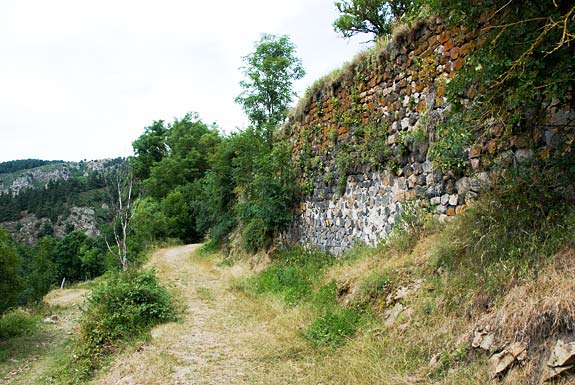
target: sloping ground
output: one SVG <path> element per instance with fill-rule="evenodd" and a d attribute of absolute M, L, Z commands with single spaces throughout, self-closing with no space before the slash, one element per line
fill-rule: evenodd
<path fill-rule="evenodd" d="M 160 250 L 154 254 L 150 264 L 156 266 L 161 281 L 174 291 L 185 309 L 180 321 L 155 327 L 149 342 L 117 356 L 109 368 L 105 368 L 92 383 L 101 385 L 202 384 L 450 384 L 537 384 L 558 336 L 551 332 L 557 324 L 572 319 L 572 268 L 561 268 L 572 263 L 574 254 L 570 250 L 563 252 L 532 282 L 517 286 L 496 306 L 486 309 L 479 302 L 459 309 L 449 309 L 445 303 L 451 293 L 437 288 L 454 278 L 442 271 L 429 271 L 431 248 L 438 240 L 435 234 L 420 239 L 411 251 L 384 255 L 372 249 L 359 256 L 337 263 L 318 276 L 318 286 L 335 279 L 338 287 L 338 300 L 346 307 L 365 294 L 366 277 L 375 272 L 393 272 L 388 285 L 372 305 L 376 319 L 363 326 L 343 347 L 314 347 L 301 336 L 315 316 L 312 307 L 307 305 L 289 306 L 275 296 L 255 296 L 243 290 L 242 279 L 254 273 L 240 262 L 232 266 L 218 266 L 219 255 L 204 256 L 194 253 L 195 245 Z M 552 384 L 569 384 L 574 380 L 567 370 L 565 376 L 556 378 Z M 492 378 L 494 364 L 508 365 L 496 378 Z M 512 350 L 521 346 L 524 340 L 528 350 L 512 355 Z M 572 335 L 563 335 L 564 343 L 573 340 Z M 521 331 L 527 336 L 540 338 L 528 340 L 520 336 Z"/>
<path fill-rule="evenodd" d="M 37 331 L 29 335 L 13 338 L 6 342 L 0 347 L 3 354 L 0 360 L 0 383 L 7 385 L 21 385 L 42 384 L 42 378 L 45 373 L 58 359 L 65 349 L 67 342 L 75 333 L 74 329 L 77 325 L 80 314 L 80 307 L 84 301 L 87 289 L 61 289 L 50 292 L 44 299 L 48 305 L 45 311 L 45 317 Z"/>
<path fill-rule="evenodd" d="M 123 353 L 115 359 L 113 365 L 95 380 L 94 384 L 243 384 L 266 383 L 257 381 L 261 374 L 274 369 L 269 364 L 270 345 L 279 339 L 273 330 L 276 325 L 258 318 L 258 311 L 251 315 L 253 309 L 229 287 L 234 278 L 249 273 L 243 267 L 221 268 L 215 266 L 215 258 L 205 257 L 195 254 L 196 245 L 159 250 L 153 255 L 150 264 L 156 267 L 163 284 L 174 289 L 185 311 L 180 321 L 159 326 L 152 331 L 152 340 L 134 351 Z M 290 378 L 278 379 L 279 383 L 301 383 L 296 373 L 290 373 Z"/>

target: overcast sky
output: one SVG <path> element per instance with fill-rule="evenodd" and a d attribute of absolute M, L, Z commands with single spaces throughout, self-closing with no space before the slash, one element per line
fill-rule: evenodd
<path fill-rule="evenodd" d="M 362 37 L 349 41 L 338 36 L 330 26 L 338 14 L 331 0 L 249 0 L 239 1 L 155 0 L 1 0 L 0 10 L 0 161 L 29 158 L 75 160 L 104 158 L 130 155 L 132 142 L 155 120 L 171 120 L 188 112 L 198 112 L 205 123 L 216 122 L 223 131 L 229 132 L 247 125 L 246 118 L 234 99 L 240 92 L 242 57 L 251 52 L 261 33 L 286 34 L 290 36 L 307 72 L 306 77 L 295 84 L 299 95 L 318 78 L 349 60 L 365 46 L 359 43 L 367 39 Z"/>

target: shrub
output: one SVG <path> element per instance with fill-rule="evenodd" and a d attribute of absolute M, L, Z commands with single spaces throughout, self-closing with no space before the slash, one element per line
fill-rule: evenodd
<path fill-rule="evenodd" d="M 38 317 L 30 314 L 21 310 L 13 310 L 3 315 L 0 319 L 0 341 L 15 337 L 32 333 L 36 328 L 38 324 Z"/>
<path fill-rule="evenodd" d="M 263 220 L 259 218 L 255 218 L 249 222 L 243 227 L 241 235 L 242 246 L 246 251 L 251 252 L 256 252 L 261 249 L 268 247 L 270 242 L 270 237 L 268 233 L 268 230 Z"/>
<path fill-rule="evenodd" d="M 154 271 L 153 271 L 134 272 L 130 271 L 111 275 L 92 291 L 87 307 L 80 324 L 80 335 L 78 359 L 91 369 L 98 367 L 101 358 L 110 352 L 120 342 L 127 341 L 141 336 L 155 325 L 175 319 L 175 309 L 169 292 L 159 285 Z"/>

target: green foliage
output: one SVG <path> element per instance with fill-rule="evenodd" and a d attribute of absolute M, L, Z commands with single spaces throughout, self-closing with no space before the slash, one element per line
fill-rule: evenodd
<path fill-rule="evenodd" d="M 567 106 L 573 99 L 573 80 L 575 76 L 575 63 L 573 59 L 573 42 L 575 38 L 575 7 L 571 0 L 558 1 L 550 0 L 538 1 L 510 2 L 503 0 L 492 0 L 477 2 L 446 0 L 432 0 L 432 11 L 451 23 L 468 27 L 472 30 L 481 28 L 481 37 L 485 39 L 485 44 L 477 48 L 466 59 L 466 65 L 448 85 L 448 96 L 456 111 L 461 111 L 470 116 L 472 126 L 485 127 L 486 122 L 495 121 L 506 128 L 507 132 L 525 131 L 536 126 L 551 108 Z M 471 107 L 462 103 L 474 88 Z M 489 18 L 489 25 L 483 24 Z"/>
<path fill-rule="evenodd" d="M 166 238 L 168 233 L 168 219 L 165 213 L 161 210 L 159 202 L 150 197 L 146 197 L 138 201 L 135 205 L 132 218 L 132 226 L 135 231 L 135 236 L 141 243 L 151 244 L 156 241 Z"/>
<path fill-rule="evenodd" d="M 147 179 L 150 175 L 150 170 L 156 163 L 161 161 L 168 153 L 168 149 L 166 143 L 166 137 L 169 130 L 164 126 L 164 122 L 160 120 L 161 121 L 155 121 L 151 126 L 147 127 L 142 135 L 132 143 L 135 156 L 131 160 L 131 164 L 135 177 L 141 179 Z"/>
<path fill-rule="evenodd" d="M 350 154 L 346 147 L 342 146 L 336 156 L 335 161 L 336 168 L 338 177 L 337 182 L 337 190 L 339 195 L 343 196 L 345 192 L 347 184 L 347 177 L 350 171 L 352 163 L 352 159 Z"/>
<path fill-rule="evenodd" d="M 9 237 L 4 228 L 0 227 L 0 314 L 4 312 L 17 303 L 18 295 L 23 283 L 19 272 L 20 266 L 20 259 L 14 242 Z"/>
<path fill-rule="evenodd" d="M 203 176 L 208 169 L 208 158 L 218 143 L 220 139 L 215 127 L 211 127 L 202 122 L 197 114 L 188 113 L 181 120 L 175 119 L 173 123 L 169 124 L 166 130 L 163 146 L 167 149 L 165 156 L 158 161 L 152 162 L 149 171 L 149 178 L 145 179 L 143 184 L 145 192 L 156 199 L 162 199 L 177 187 L 192 183 Z M 137 164 L 149 162 L 146 156 L 142 161 L 137 155 L 132 163 Z M 149 133 L 144 133 L 135 143 L 145 139 Z M 161 148 L 162 144 L 155 145 Z"/>
<path fill-rule="evenodd" d="M 465 152 L 473 142 L 473 135 L 468 126 L 464 124 L 462 120 L 458 120 L 456 116 L 452 116 L 447 122 L 438 125 L 436 133 L 438 140 L 433 143 L 429 151 L 430 157 L 438 167 L 444 170 L 457 171 L 463 171 L 466 166 Z"/>
<path fill-rule="evenodd" d="M 245 225 L 242 237 L 245 248 L 252 251 L 260 249 L 267 245 L 278 231 L 284 229 L 294 218 L 291 210 L 297 196 L 297 190 L 294 173 L 291 164 L 291 152 L 286 143 L 278 142 L 274 146 L 271 152 L 262 154 L 257 157 L 257 167 L 254 171 L 253 178 L 244 188 L 237 206 L 237 211 L 240 219 Z"/>
<path fill-rule="evenodd" d="M 56 273 L 56 277 L 61 281 L 64 277 L 68 281 L 75 281 L 84 279 L 91 275 L 89 270 L 93 269 L 92 265 L 88 270 L 82 263 L 80 256 L 94 246 L 92 239 L 82 232 L 78 231 L 73 231 L 65 236 L 62 240 L 57 243 L 53 254 Z M 99 273 L 103 272 L 100 269 Z M 91 260 L 89 263 L 92 264 Z"/>
<path fill-rule="evenodd" d="M 534 164 L 510 173 L 503 182 L 464 213 L 445 232 L 434 253 L 438 265 L 452 271 L 457 271 L 462 285 L 476 287 L 496 298 L 504 293 L 509 282 L 515 282 L 529 279 L 536 275 L 541 263 L 563 247 L 569 245 L 573 246 L 573 232 L 575 228 L 575 193 L 572 181 L 575 176 L 575 168 L 572 156 L 559 161 L 542 164 Z M 452 296 L 455 305 L 463 294 L 454 289 Z"/>
<path fill-rule="evenodd" d="M 311 342 L 316 345 L 338 346 L 343 344 L 351 337 L 355 334 L 360 325 L 362 318 L 352 309 L 341 308 L 336 310 L 330 310 L 312 322 L 308 327 L 305 333 L 305 337 Z"/>
<path fill-rule="evenodd" d="M 333 23 L 334 30 L 346 38 L 353 36 L 360 33 L 370 33 L 374 35 L 374 42 L 378 37 L 391 35 L 393 27 L 393 23 L 398 20 L 411 11 L 414 6 L 414 0 L 345 0 L 335 2 L 335 5 L 341 14 Z"/>
<path fill-rule="evenodd" d="M 30 334 L 36 330 L 39 320 L 39 316 L 31 314 L 22 310 L 14 310 L 3 314 L 0 318 L 0 342 L 15 337 Z"/>
<path fill-rule="evenodd" d="M 382 170 L 391 156 L 391 151 L 387 142 L 387 124 L 377 124 L 371 123 L 363 126 L 363 137 L 358 149 L 362 158 L 360 162 L 371 165 L 374 169 Z"/>
<path fill-rule="evenodd" d="M 57 269 L 55 264 L 57 245 L 58 241 L 52 237 L 44 237 L 39 242 L 34 251 L 34 257 L 31 264 L 32 268 L 27 280 L 29 285 L 26 285 L 32 289 L 30 300 L 40 300 L 50 289 L 57 279 Z"/>
<path fill-rule="evenodd" d="M 262 34 L 260 40 L 256 43 L 254 52 L 243 58 L 245 65 L 242 69 L 246 80 L 241 81 L 242 93 L 236 98 L 236 102 L 240 104 L 257 130 L 266 137 L 269 144 L 271 144 L 273 130 L 284 120 L 287 115 L 289 105 L 293 97 L 292 81 L 301 79 L 305 73 L 300 59 L 295 56 L 295 47 L 288 36 L 279 36 L 267 34 Z"/>
<path fill-rule="evenodd" d="M 147 271 L 139 272 L 130 271 L 110 275 L 92 290 L 87 306 L 80 323 L 80 339 L 78 343 L 77 352 L 72 359 L 72 365 L 77 364 L 84 367 L 88 374 L 100 365 L 102 358 L 113 351 L 114 347 L 121 343 L 144 335 L 155 325 L 175 319 L 176 313 L 170 293 L 159 284 L 154 271 Z"/>
<path fill-rule="evenodd" d="M 37 159 L 23 159 L 21 160 L 16 160 L 4 162 L 0 162 L 0 174 L 4 174 L 11 173 L 23 170 L 31 169 L 45 165 L 55 163 L 64 163 L 60 160 L 52 161 L 48 161 Z"/>
<path fill-rule="evenodd" d="M 313 306 L 321 312 L 323 312 L 333 308 L 336 304 L 337 292 L 337 283 L 335 280 L 331 280 L 331 281 L 324 285 L 319 288 L 315 294 L 313 298 Z"/>
<path fill-rule="evenodd" d="M 333 257 L 327 253 L 296 248 L 295 249 L 283 250 L 273 262 L 271 266 L 257 275 L 248 282 L 248 286 L 254 289 L 256 293 L 269 293 L 281 296 L 287 304 L 294 305 L 304 300 L 312 298 L 313 286 L 319 273 L 327 266 L 333 262 Z"/>
<path fill-rule="evenodd" d="M 15 221 L 21 218 L 21 213 L 25 211 L 34 214 L 39 218 L 49 218 L 54 224 L 60 215 L 68 216 L 71 206 L 85 206 L 98 207 L 105 203 L 105 195 L 101 190 L 105 185 L 102 175 L 98 172 L 91 172 L 87 178 L 82 179 L 75 177 L 65 180 L 58 180 L 50 181 L 45 187 L 27 189 L 14 196 L 11 194 L 0 194 L 0 221 Z"/>

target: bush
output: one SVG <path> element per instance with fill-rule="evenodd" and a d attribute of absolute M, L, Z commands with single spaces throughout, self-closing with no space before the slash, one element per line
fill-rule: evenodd
<path fill-rule="evenodd" d="M 32 333 L 36 328 L 38 324 L 38 317 L 30 314 L 21 310 L 13 310 L 3 315 L 0 319 L 0 341 L 15 337 Z"/>
<path fill-rule="evenodd" d="M 264 221 L 259 218 L 255 218 L 249 222 L 243 227 L 241 235 L 242 247 L 247 251 L 252 253 L 256 252 L 261 249 L 267 248 L 270 244 L 271 239 Z"/>
<path fill-rule="evenodd" d="M 82 365 L 92 369 L 97 368 L 101 358 L 113 350 L 118 343 L 137 338 L 148 332 L 155 325 L 175 319 L 175 310 L 171 296 L 167 290 L 159 285 L 154 271 L 133 272 L 129 271 L 110 276 L 92 291 L 86 310 L 81 320 L 80 330 L 79 352 L 76 356 Z"/>

